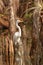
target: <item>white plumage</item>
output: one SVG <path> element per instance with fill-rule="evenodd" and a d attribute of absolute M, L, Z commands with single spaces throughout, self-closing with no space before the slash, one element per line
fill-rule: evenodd
<path fill-rule="evenodd" d="M 15 45 L 20 42 L 21 33 L 21 29 L 19 25 L 18 24 L 20 20 L 17 20 L 16 22 L 16 26 L 18 30 L 17 33 L 16 31 L 13 37 L 13 41 L 15 42 Z"/>

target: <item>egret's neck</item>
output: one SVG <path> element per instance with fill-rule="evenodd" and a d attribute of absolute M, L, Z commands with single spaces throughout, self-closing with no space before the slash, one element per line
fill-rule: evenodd
<path fill-rule="evenodd" d="M 16 21 L 16 26 L 18 29 L 19 34 L 21 37 L 21 29 L 19 25 L 18 26 L 18 21 Z"/>

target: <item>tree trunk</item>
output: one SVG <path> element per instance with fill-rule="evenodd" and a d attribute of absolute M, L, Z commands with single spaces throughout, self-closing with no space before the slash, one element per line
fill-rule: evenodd
<path fill-rule="evenodd" d="M 13 37 L 12 39 L 14 32 L 15 34 L 16 28 L 16 24 L 15 26 L 16 19 L 15 21 L 16 17 L 17 10 L 19 6 L 18 2 L 19 4 L 19 0 L 18 1 L 16 0 L 10 0 L 10 28 L 11 38 L 9 47 L 10 55 L 10 65 L 14 65 L 13 64 L 15 60 L 14 59 L 14 48 L 13 44 L 14 46 L 13 41 Z"/>
<path fill-rule="evenodd" d="M 22 37 L 24 50 L 24 61 L 25 65 L 31 65 L 31 61 L 30 56 L 31 44 L 32 46 L 31 42 L 27 42 L 30 40 L 28 39 L 32 37 L 31 36 L 30 30 L 28 30 L 26 25 L 23 25 L 22 28 Z"/>
<path fill-rule="evenodd" d="M 39 25 L 41 25 L 39 19 L 40 19 L 40 15 L 41 7 L 39 6 L 40 4 L 40 0 L 34 0 L 34 1 L 36 8 L 33 13 L 33 31 L 32 36 L 33 42 L 32 40 L 33 46 L 33 50 L 32 55 L 33 53 L 33 60 L 32 58 L 33 64 L 34 65 L 40 65 L 42 55 L 42 51 L 41 46 L 42 48 L 41 43 L 39 36 L 41 26 Z M 32 50 L 31 49 L 31 51 L 32 51 Z"/>

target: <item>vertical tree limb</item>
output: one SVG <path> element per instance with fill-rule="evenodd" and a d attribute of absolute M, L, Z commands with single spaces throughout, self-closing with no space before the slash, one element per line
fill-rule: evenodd
<path fill-rule="evenodd" d="M 13 39 L 12 39 L 14 32 L 15 34 L 16 28 L 16 24 L 15 26 L 16 19 L 15 21 L 16 17 L 17 10 L 19 6 L 18 2 L 19 4 L 19 0 L 18 1 L 16 0 L 10 0 L 10 29 L 11 35 L 11 39 L 9 43 L 10 43 L 9 47 L 10 55 L 10 65 L 13 65 L 14 59 L 14 54 L 13 56 L 14 52 L 14 50 L 13 46 L 14 48 L 13 43 Z"/>
<path fill-rule="evenodd" d="M 34 0 L 34 3 L 36 8 L 33 13 L 33 34 L 32 32 L 33 38 L 32 36 L 33 40 L 33 45 L 35 45 L 34 49 L 35 48 L 33 51 L 33 52 L 34 56 L 33 54 L 34 58 L 33 65 L 37 65 L 35 64 L 40 65 L 41 52 L 41 43 L 39 38 L 40 26 L 41 25 L 39 21 L 40 17 L 41 5 L 40 0 Z"/>

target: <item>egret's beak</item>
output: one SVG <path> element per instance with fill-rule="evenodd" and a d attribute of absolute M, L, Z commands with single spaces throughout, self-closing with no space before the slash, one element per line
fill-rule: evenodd
<path fill-rule="evenodd" d="M 22 20 L 18 20 L 19 23 L 22 23 L 24 21 Z"/>
<path fill-rule="evenodd" d="M 20 18 L 17 18 L 18 23 L 22 23 L 24 21 Z"/>

